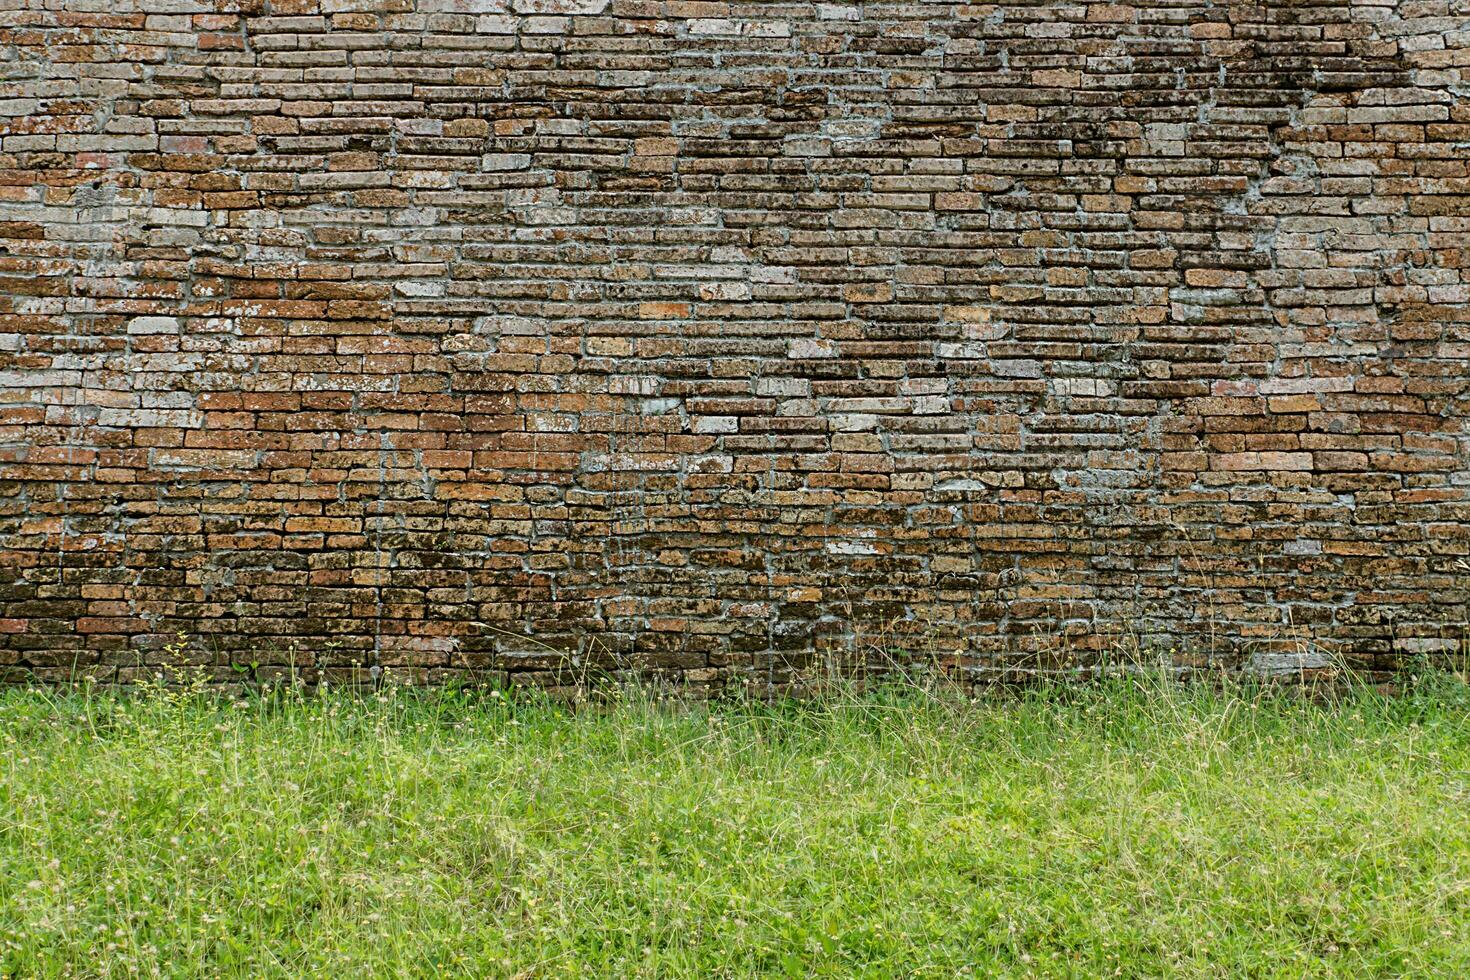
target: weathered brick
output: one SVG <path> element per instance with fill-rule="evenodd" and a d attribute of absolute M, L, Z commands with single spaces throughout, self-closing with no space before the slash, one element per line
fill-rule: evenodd
<path fill-rule="evenodd" d="M 203 638 L 197 656 L 250 659 L 284 675 L 290 648 L 315 678 L 346 677 L 354 660 L 435 682 L 475 672 L 513 683 L 567 684 L 561 650 L 597 650 L 599 668 L 677 673 L 701 691 L 732 681 L 782 685 L 828 647 L 937 649 L 965 677 L 1008 677 L 1096 657 L 1120 626 L 1178 648 L 1178 665 L 1269 666 L 1287 629 L 1374 671 L 1470 602 L 1460 558 L 1470 553 L 1466 421 L 1470 272 L 1463 26 L 1439 4 L 1312 4 L 1308 16 L 1271 4 L 1110 3 L 897 6 L 834 2 L 744 6 L 709 0 L 280 0 L 99 13 L 81 0 L 28 5 L 3 40 L 19 72 L 0 99 L 0 662 L 47 677 L 74 660 L 125 682 L 179 632 Z"/>

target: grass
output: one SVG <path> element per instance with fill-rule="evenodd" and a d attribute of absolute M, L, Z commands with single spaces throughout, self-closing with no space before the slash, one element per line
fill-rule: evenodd
<path fill-rule="evenodd" d="M 679 706 L 636 695 L 597 712 L 443 693 L 228 700 L 164 690 L 132 697 L 11 691 L 0 699 L 0 976 L 953 976 L 958 975 L 1413 976 L 1470 974 L 1470 703 L 1465 686 L 1445 681 L 1392 700 L 1362 691 L 1328 707 L 1265 692 L 1187 690 L 1127 682 L 971 704 L 902 690 L 802 704 Z"/>

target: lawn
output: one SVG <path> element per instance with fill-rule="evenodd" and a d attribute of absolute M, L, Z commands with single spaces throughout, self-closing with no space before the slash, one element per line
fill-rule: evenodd
<path fill-rule="evenodd" d="M 444 693 L 327 694 L 314 699 L 8 691 L 0 701 L 0 976 L 953 976 L 957 975 L 1470 976 L 1470 696 L 1448 678 L 1392 700 L 1364 690 L 1328 706 L 1255 690 L 1212 692 L 1125 682 L 972 702 L 903 690 L 828 698 L 814 703 L 681 705 L 638 694 L 598 710 Z"/>

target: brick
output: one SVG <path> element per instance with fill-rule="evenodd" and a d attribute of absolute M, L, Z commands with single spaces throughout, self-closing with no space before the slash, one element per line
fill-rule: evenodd
<path fill-rule="evenodd" d="M 473 666 L 508 682 L 559 685 L 558 658 L 510 639 L 536 636 L 569 650 L 607 642 L 606 662 L 683 678 L 698 688 L 791 686 L 819 652 L 884 645 L 941 650 L 957 676 L 983 682 L 1095 662 L 1122 625 L 1179 652 L 1175 666 L 1276 670 L 1270 643 L 1285 621 L 1374 675 L 1470 601 L 1470 580 L 1452 565 L 1470 534 L 1464 421 L 1470 268 L 1463 26 L 1437 4 L 1314 4 L 1306 21 L 1268 5 L 1137 2 L 902 6 L 841 2 L 736 5 L 714 0 L 295 0 L 153 5 L 141 13 L 101 14 L 83 0 L 30 4 L 4 41 L 20 72 L 0 98 L 0 488 L 0 657 L 18 678 L 61 662 L 130 664 L 185 631 L 251 660 L 294 646 L 323 677 L 345 676 L 354 657 L 448 682 Z"/>
<path fill-rule="evenodd" d="M 1214 457 L 1211 461 L 1211 468 L 1222 470 L 1312 470 L 1312 455 L 1308 453 L 1301 453 L 1269 451 L 1267 452 L 1245 452 L 1227 453 Z"/>
<path fill-rule="evenodd" d="M 894 291 L 892 285 L 885 283 L 863 283 L 849 285 L 843 289 L 843 298 L 847 301 L 853 303 L 883 303 L 890 302 L 894 297 Z"/>

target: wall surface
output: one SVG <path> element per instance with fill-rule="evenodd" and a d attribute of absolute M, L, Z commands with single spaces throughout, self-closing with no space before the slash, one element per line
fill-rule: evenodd
<path fill-rule="evenodd" d="M 1174 646 L 1177 664 L 1276 669 L 1337 659 L 1370 671 L 1455 646 L 1470 598 L 1470 96 L 1470 2 L 1349 2 L 797 3 L 594 0 L 0 0 L 0 671 L 9 677 L 129 679 L 163 661 L 203 662 L 221 678 L 294 662 L 314 678 L 374 664 L 425 681 L 467 674 L 553 684 L 569 670 L 636 669 L 708 685 L 781 682 L 816 656 L 922 649 L 979 678 L 1090 662 L 1127 634 Z"/>

